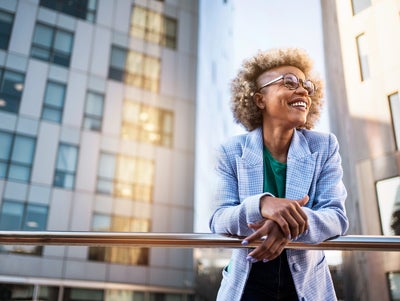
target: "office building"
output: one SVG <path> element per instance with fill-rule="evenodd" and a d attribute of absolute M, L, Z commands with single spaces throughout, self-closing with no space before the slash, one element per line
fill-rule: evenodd
<path fill-rule="evenodd" d="M 326 58 L 327 100 L 329 108 L 332 131 L 337 135 L 340 143 L 344 169 L 344 180 L 349 192 L 346 206 L 350 222 L 349 234 L 358 235 L 399 235 L 400 185 L 400 81 L 400 25 L 399 20 L 400 2 L 393 0 L 378 0 L 322 1 L 325 52 Z M 396 252 L 372 252 L 346 251 L 343 255 L 343 283 L 346 300 L 382 300 L 400 300 L 400 254 Z"/>
<path fill-rule="evenodd" d="M 53 231 L 179 232 L 193 232 L 195 131 L 197 66 L 198 14 L 198 0 L 172 0 L 71 0 L 0 0 L 0 230 Z M 188 249 L 68 246 L 2 246 L 0 256 L 0 299 L 13 300 L 192 300 L 194 292 L 193 251 Z"/>

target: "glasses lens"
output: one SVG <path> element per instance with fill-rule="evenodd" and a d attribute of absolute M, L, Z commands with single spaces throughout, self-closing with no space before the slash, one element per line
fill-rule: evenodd
<path fill-rule="evenodd" d="M 293 74 L 289 73 L 284 76 L 284 85 L 289 89 L 294 90 L 298 88 L 299 86 L 299 81 L 297 77 Z"/>
<path fill-rule="evenodd" d="M 307 91 L 309 96 L 312 96 L 313 95 L 315 91 L 315 87 L 313 83 L 309 80 L 307 80 L 303 82 L 303 86 Z"/>

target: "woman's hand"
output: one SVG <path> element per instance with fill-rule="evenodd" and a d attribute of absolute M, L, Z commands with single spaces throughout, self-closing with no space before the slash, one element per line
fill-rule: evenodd
<path fill-rule="evenodd" d="M 289 238 L 289 239 L 294 238 L 303 233 L 308 227 L 307 220 L 307 216 L 301 207 L 305 205 L 308 202 L 309 198 L 306 194 L 301 200 L 293 200 L 282 198 L 277 198 L 267 195 L 261 198 L 260 203 L 261 214 L 264 218 L 272 220 L 276 222 L 280 227 L 285 236 Z"/>
<path fill-rule="evenodd" d="M 258 223 L 254 224 L 247 225 L 251 228 L 256 231 L 254 233 L 244 239 L 245 240 L 241 243 L 245 245 L 252 242 L 264 239 L 260 246 L 256 247 L 248 256 L 247 259 L 253 262 L 256 262 L 262 260 L 266 262 L 274 259 L 280 255 L 289 241 L 287 237 L 283 233 L 280 228 L 278 224 L 271 220 L 264 220 Z"/>

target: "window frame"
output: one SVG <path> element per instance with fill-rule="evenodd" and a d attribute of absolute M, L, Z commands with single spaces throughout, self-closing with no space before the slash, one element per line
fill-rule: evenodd
<path fill-rule="evenodd" d="M 33 58 L 37 59 L 58 65 L 63 66 L 68 68 L 70 65 L 74 44 L 74 33 L 70 31 L 56 27 L 53 27 L 47 24 L 41 22 L 37 22 L 34 31 L 32 41 L 30 56 Z M 49 45 L 39 44 L 35 39 L 37 32 L 41 26 L 44 29 L 48 30 L 51 36 Z M 58 37 L 63 34 L 69 35 L 71 42 L 69 51 L 64 51 L 57 48 L 57 44 Z M 41 53 L 41 55 L 38 54 Z"/>
<path fill-rule="evenodd" d="M 76 145 L 68 143 L 60 142 L 58 146 L 55 169 L 54 173 L 53 186 L 65 189 L 74 190 L 75 188 L 77 168 L 78 164 L 79 156 L 79 147 Z M 72 170 L 64 169 L 59 168 L 59 164 L 64 164 L 59 160 L 64 160 L 60 157 L 61 155 L 60 150 L 65 148 L 73 149 L 75 153 L 74 158 L 73 166 Z M 71 183 L 66 185 L 67 178 L 66 180 L 66 176 L 72 177 L 70 179 Z M 67 162 L 67 166 L 71 163 Z M 63 177 L 60 179 L 57 177 Z"/>
<path fill-rule="evenodd" d="M 32 171 L 36 149 L 36 137 L 23 134 L 14 133 L 6 131 L 1 130 L 0 133 L 1 134 L 9 135 L 10 139 L 10 146 L 8 154 L 8 158 L 0 159 L 0 163 L 5 166 L 4 179 L 29 183 L 31 179 Z M 19 139 L 28 139 L 32 142 L 29 146 L 32 150 L 29 156 L 29 163 L 20 161 L 12 157 L 18 156 L 16 148 Z M 21 178 L 10 176 L 13 168 L 22 168 L 27 170 L 28 177 Z M 24 151 L 24 155 L 28 154 Z M 4 177 L 0 176 L 0 179 Z M 26 150 L 26 148 L 23 149 Z"/>
<path fill-rule="evenodd" d="M 46 84 L 46 88 L 45 90 L 43 102 L 41 115 L 41 119 L 44 120 L 57 123 L 61 123 L 62 121 L 66 95 L 67 89 L 67 85 L 63 83 L 51 80 L 48 80 Z M 62 94 L 61 105 L 59 106 L 49 103 L 48 102 L 48 96 L 50 84 L 51 85 L 62 89 Z M 60 117 L 56 119 L 48 118 L 45 115 L 47 111 L 52 111 L 58 113 L 57 116 Z M 52 115 L 47 115 L 50 116 Z"/>
<path fill-rule="evenodd" d="M 0 10 L 0 15 L 2 14 L 7 17 L 11 17 L 11 22 L 9 23 L 4 22 L 0 22 L 1 26 L 0 27 L 0 49 L 7 50 L 8 50 L 10 40 L 14 23 L 14 14 L 10 12 L 2 10 Z"/>

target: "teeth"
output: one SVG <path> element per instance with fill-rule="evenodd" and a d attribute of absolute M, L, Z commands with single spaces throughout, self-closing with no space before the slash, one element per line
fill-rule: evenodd
<path fill-rule="evenodd" d="M 297 102 L 290 104 L 291 106 L 296 107 L 305 107 L 307 106 L 306 102 L 300 101 L 298 102 Z"/>

